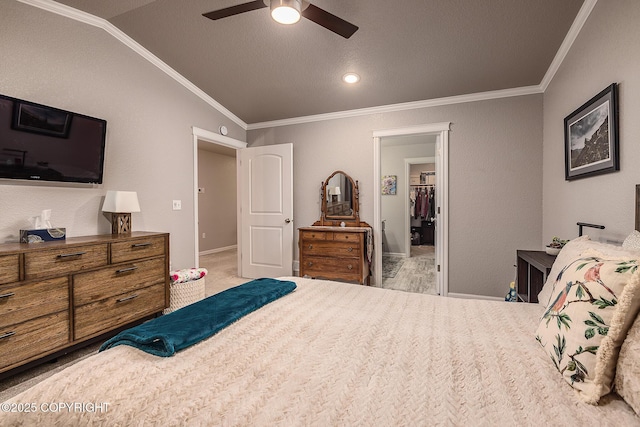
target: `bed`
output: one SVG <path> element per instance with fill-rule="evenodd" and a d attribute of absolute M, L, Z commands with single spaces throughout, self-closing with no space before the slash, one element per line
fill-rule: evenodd
<path fill-rule="evenodd" d="M 168 357 L 158 357 L 121 344 L 83 360 L 3 403 L 3 409 L 31 406 L 30 413 L 6 412 L 1 415 L 2 426 L 35 425 L 132 425 L 315 426 L 504 425 L 627 426 L 640 425 L 640 418 L 625 399 L 612 391 L 601 398 L 596 406 L 581 399 L 558 371 L 534 337 L 547 308 L 541 304 L 455 299 L 307 278 L 287 277 L 279 279 L 296 283 L 296 290 L 249 314 L 209 338 Z M 640 320 L 631 328 L 637 331 L 634 341 L 640 341 Z"/>

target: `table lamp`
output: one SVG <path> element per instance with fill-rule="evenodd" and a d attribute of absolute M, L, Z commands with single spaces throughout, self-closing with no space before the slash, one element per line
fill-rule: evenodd
<path fill-rule="evenodd" d="M 107 191 L 103 205 L 102 211 L 111 213 L 112 230 L 112 234 L 119 234 L 130 233 L 132 229 L 131 212 L 140 212 L 140 208 L 136 192 L 130 191 Z"/>

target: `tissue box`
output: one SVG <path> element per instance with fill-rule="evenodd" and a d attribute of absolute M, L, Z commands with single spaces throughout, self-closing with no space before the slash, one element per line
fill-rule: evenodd
<path fill-rule="evenodd" d="M 24 230 L 20 230 L 20 243 L 35 243 L 47 241 L 65 240 L 66 234 L 66 228 L 50 228 L 48 229 L 40 229 Z"/>

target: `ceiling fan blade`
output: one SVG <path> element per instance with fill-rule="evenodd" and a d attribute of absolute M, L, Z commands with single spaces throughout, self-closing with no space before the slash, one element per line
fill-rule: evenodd
<path fill-rule="evenodd" d="M 312 4 L 309 4 L 307 8 L 302 11 L 302 16 L 347 39 L 350 37 L 360 28 Z"/>
<path fill-rule="evenodd" d="M 267 7 L 263 0 L 257 0 L 237 5 L 203 14 L 203 16 L 213 20 L 216 20 L 235 15 L 259 9 Z"/>

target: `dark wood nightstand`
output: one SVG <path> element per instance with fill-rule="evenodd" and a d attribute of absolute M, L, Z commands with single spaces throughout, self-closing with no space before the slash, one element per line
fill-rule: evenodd
<path fill-rule="evenodd" d="M 548 255 L 545 251 L 517 250 L 517 280 L 516 287 L 519 301 L 534 303 L 538 303 L 538 293 L 541 291 L 553 264 L 557 256 Z"/>

